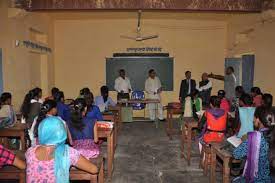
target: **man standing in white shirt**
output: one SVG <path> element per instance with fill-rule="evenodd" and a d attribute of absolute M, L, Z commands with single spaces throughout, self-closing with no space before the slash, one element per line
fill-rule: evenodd
<path fill-rule="evenodd" d="M 156 75 L 156 73 L 154 69 L 150 69 L 152 70 L 149 70 L 149 76 L 145 83 L 145 90 L 148 95 L 147 98 L 150 99 L 157 99 L 161 101 L 161 95 L 160 95 L 162 91 L 161 83 L 159 79 Z M 148 107 L 150 116 L 150 120 L 154 121 L 156 118 L 156 110 L 159 110 L 158 111 L 158 117 L 160 121 L 162 121 L 164 120 L 163 115 L 163 111 L 162 107 L 161 102 L 156 105 L 157 104 L 148 104 Z M 157 109 L 156 108 L 157 106 Z"/>
<path fill-rule="evenodd" d="M 132 90 L 131 86 L 130 81 L 126 76 L 125 70 L 124 69 L 120 69 L 119 72 L 119 76 L 115 81 L 115 85 L 114 87 L 117 92 L 118 92 L 117 96 L 117 100 L 126 99 L 130 99 L 130 95 L 129 94 Z"/>

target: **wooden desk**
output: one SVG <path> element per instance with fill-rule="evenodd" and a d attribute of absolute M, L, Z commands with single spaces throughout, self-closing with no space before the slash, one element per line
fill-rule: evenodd
<path fill-rule="evenodd" d="M 118 122 L 115 116 L 116 115 L 110 114 L 104 114 L 103 112 L 103 117 L 104 121 L 109 121 L 114 122 L 114 148 L 116 148 L 117 144 L 118 129 L 117 126 L 118 126 Z"/>
<path fill-rule="evenodd" d="M 122 106 L 118 105 L 114 107 L 111 106 L 107 109 L 114 114 L 118 123 L 117 122 L 118 126 L 117 124 L 117 130 L 119 133 L 122 127 L 121 112 L 121 107 Z"/>
<path fill-rule="evenodd" d="M 126 104 L 127 107 L 130 104 L 153 104 L 157 105 L 155 107 L 156 114 L 158 110 L 157 104 L 161 103 L 160 102 L 160 100 L 158 99 L 143 99 L 141 100 L 131 99 L 129 100 L 120 100 L 116 102 L 119 104 Z M 159 124 L 158 123 L 157 117 L 155 121 L 156 128 L 158 128 Z"/>
<path fill-rule="evenodd" d="M 107 159 L 108 169 L 107 167 L 108 174 L 108 178 L 112 179 L 111 178 L 113 170 L 114 151 L 114 129 L 105 129 L 99 128 L 98 131 L 98 137 L 101 138 L 107 138 Z"/>
<path fill-rule="evenodd" d="M 91 182 L 92 183 L 104 183 L 104 177 L 103 158 L 104 157 L 100 156 L 99 157 L 91 159 L 89 160 L 95 165 L 96 165 L 99 171 L 99 173 L 97 174 L 91 174 L 73 167 L 70 170 L 70 180 L 87 180 Z"/>
<path fill-rule="evenodd" d="M 182 128 L 181 143 L 181 158 L 183 158 L 187 159 L 188 165 L 189 166 L 190 166 L 191 154 L 192 146 L 191 148 L 192 142 L 192 131 L 194 128 L 198 128 L 198 122 L 196 121 L 192 118 L 184 118 L 184 124 Z M 184 151 L 185 142 L 187 145 L 187 156 L 185 156 Z"/>
<path fill-rule="evenodd" d="M 14 127 L 8 128 L 0 129 L 0 138 L 2 138 L 4 146 L 8 147 L 7 146 L 7 138 L 10 137 L 18 137 L 20 138 L 21 146 L 21 150 L 26 150 L 26 146 L 25 131 L 27 129 L 27 125 L 25 124 L 20 123 L 16 123 Z"/>
<path fill-rule="evenodd" d="M 211 183 L 215 183 L 216 181 L 216 161 L 217 155 L 223 162 L 223 183 L 229 183 L 230 181 L 230 168 L 229 164 L 232 157 L 231 153 L 228 152 L 228 151 L 221 149 L 221 145 L 219 144 L 213 144 L 211 147 L 211 170 L 210 181 Z"/>
<path fill-rule="evenodd" d="M 163 109 L 167 109 L 167 121 L 166 132 L 170 140 L 172 140 L 172 135 L 176 134 L 176 132 L 177 134 L 179 130 L 177 129 L 173 129 L 173 115 L 178 115 L 182 114 L 182 109 L 178 109 L 172 108 L 168 106 Z"/>

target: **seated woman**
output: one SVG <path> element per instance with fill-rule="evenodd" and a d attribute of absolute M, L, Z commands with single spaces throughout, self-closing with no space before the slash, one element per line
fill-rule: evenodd
<path fill-rule="evenodd" d="M 4 94 L 3 92 L 0 98 L 0 128 L 9 127 L 13 126 L 17 120 L 17 118 L 14 110 L 11 104 L 12 99 L 12 95 L 10 93 L 6 92 Z"/>
<path fill-rule="evenodd" d="M 95 123 L 96 121 L 90 119 L 86 117 L 87 107 L 86 103 L 84 99 L 79 98 L 75 100 L 74 105 L 72 111 L 70 123 L 69 121 L 68 124 L 73 141 L 73 147 L 78 150 L 85 157 L 89 159 L 90 158 L 94 158 L 98 156 L 99 154 L 99 149 L 98 145 L 94 144 L 98 142 L 97 131 L 97 127 Z"/>
<path fill-rule="evenodd" d="M 239 106 L 240 106 L 239 104 L 239 100 L 242 95 L 245 94 L 244 88 L 241 86 L 237 86 L 235 89 L 235 96 L 236 96 L 234 100 L 233 99 L 232 108 L 234 110 L 231 110 L 236 112 Z"/>
<path fill-rule="evenodd" d="M 89 95 L 87 94 L 91 93 L 90 89 L 87 87 L 83 88 L 82 88 L 79 93 L 79 97 L 77 98 L 84 98 L 84 96 Z"/>
<path fill-rule="evenodd" d="M 225 110 L 225 111 L 227 114 L 230 110 L 230 102 L 226 99 L 225 95 L 226 97 L 226 92 L 223 90 L 219 90 L 218 93 L 218 97 L 219 97 L 221 102 L 220 103 L 220 108 L 224 110 Z"/>
<path fill-rule="evenodd" d="M 198 90 L 194 90 L 192 94 L 192 98 L 193 106 L 192 104 L 193 110 L 193 117 L 196 119 L 198 119 L 202 116 L 200 116 L 196 113 L 202 111 L 202 100 L 199 96 L 199 92 Z"/>
<path fill-rule="evenodd" d="M 38 116 L 34 119 L 31 129 L 29 130 L 29 134 L 32 146 L 38 145 L 38 129 L 39 125 L 46 117 L 55 116 L 57 115 L 57 105 L 56 101 L 52 100 L 47 100 L 42 104 L 41 109 Z M 66 123 L 59 117 L 60 119 L 64 124 L 67 130 L 67 133 L 69 144 L 72 144 L 71 136 L 67 127 Z"/>
<path fill-rule="evenodd" d="M 263 106 L 269 109 L 272 109 L 273 101 L 273 96 L 271 94 L 267 93 L 266 92 L 263 96 Z"/>
<path fill-rule="evenodd" d="M 33 121 L 38 115 L 40 111 L 42 103 L 43 103 L 41 99 L 42 97 L 42 89 L 38 88 L 33 88 L 35 89 L 30 90 L 25 96 L 23 103 L 21 107 L 22 119 L 22 123 L 27 123 L 28 127 L 29 128 L 30 128 L 33 122 Z"/>
<path fill-rule="evenodd" d="M 253 105 L 254 107 L 258 107 L 262 105 L 263 103 L 263 99 L 261 89 L 258 87 L 252 87 L 251 90 L 251 95 L 253 98 Z"/>
<path fill-rule="evenodd" d="M 240 128 L 237 134 L 237 138 L 241 138 L 249 132 L 253 131 L 254 129 L 253 125 L 253 121 L 255 109 L 255 107 L 252 107 L 253 103 L 253 101 L 250 95 L 248 94 L 243 94 L 240 98 L 239 102 L 240 106 L 236 114 L 236 120 L 239 120 L 239 122 L 237 122 L 240 126 Z"/>
<path fill-rule="evenodd" d="M 204 114 L 206 118 L 206 122 L 205 131 L 202 137 L 202 140 L 206 143 L 216 142 L 220 142 L 223 140 L 225 131 L 226 130 L 227 114 L 224 109 L 221 109 L 220 106 L 220 98 L 216 96 L 211 96 L 210 99 L 210 106 L 211 108 L 206 110 L 205 114 Z"/>
<path fill-rule="evenodd" d="M 54 95 L 55 97 L 56 93 L 60 91 L 58 88 L 54 87 L 51 89 L 51 95 L 45 98 L 45 102 L 47 100 L 54 100 Z"/>
<path fill-rule="evenodd" d="M 64 104 L 65 99 L 64 94 L 62 91 L 58 91 L 54 96 L 54 99 L 57 103 L 57 115 L 63 119 L 61 120 L 68 121 L 70 118 L 70 110 L 68 105 Z"/>
<path fill-rule="evenodd" d="M 87 112 L 86 117 L 92 120 L 101 121 L 103 121 L 103 117 L 100 111 L 99 107 L 93 104 L 94 102 L 94 98 L 92 93 L 90 92 L 91 93 L 86 93 L 84 96 L 85 101 L 87 105 Z"/>
<path fill-rule="evenodd" d="M 101 96 L 97 96 L 95 99 L 95 105 L 99 107 L 100 111 L 103 112 L 107 110 L 108 110 L 109 105 L 110 106 L 114 106 L 112 107 L 116 106 L 116 103 L 113 101 L 111 97 L 109 97 L 109 90 L 107 86 L 102 86 L 100 89 L 101 93 Z"/>
<path fill-rule="evenodd" d="M 260 107 L 256 109 L 254 117 L 254 125 L 257 131 L 249 132 L 248 135 L 248 139 L 246 140 L 233 151 L 233 157 L 237 159 L 244 159 L 246 156 L 246 163 L 244 171 L 242 176 L 232 181 L 235 182 L 241 182 L 246 183 L 244 182 L 263 183 L 270 183 L 272 182 L 270 174 L 270 170 L 268 158 L 269 150 L 269 143 L 267 137 L 272 131 L 274 127 L 275 123 L 274 118 L 274 114 L 268 109 L 264 107 Z"/>
<path fill-rule="evenodd" d="M 92 174 L 98 173 L 97 167 L 88 160 L 81 155 L 78 151 L 71 147 L 65 144 L 67 138 L 67 134 L 66 129 L 63 122 L 57 117 L 51 116 L 44 119 L 40 124 L 38 128 L 38 135 L 39 145 L 29 148 L 25 154 L 27 165 L 26 178 L 26 182 L 34 182 L 38 183 L 47 182 L 69 183 L 69 171 L 71 166 L 75 166 L 80 169 Z"/>

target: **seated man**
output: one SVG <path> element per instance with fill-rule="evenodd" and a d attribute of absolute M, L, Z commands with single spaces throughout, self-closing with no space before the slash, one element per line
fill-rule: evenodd
<path fill-rule="evenodd" d="M 95 99 L 95 106 L 96 104 L 99 108 L 101 112 L 103 112 L 108 109 L 109 106 L 113 106 L 113 107 L 117 104 L 111 99 L 113 98 L 109 97 L 109 90 L 107 86 L 103 86 L 100 88 L 101 94 L 101 96 L 97 96 Z"/>

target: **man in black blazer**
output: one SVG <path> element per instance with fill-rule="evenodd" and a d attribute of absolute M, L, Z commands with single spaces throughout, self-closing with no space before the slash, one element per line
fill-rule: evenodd
<path fill-rule="evenodd" d="M 196 87 L 196 81 L 192 79 L 191 78 L 191 71 L 186 71 L 185 73 L 186 79 L 182 80 L 180 88 L 179 99 L 182 103 L 184 101 L 187 96 L 189 96 L 195 91 Z"/>

